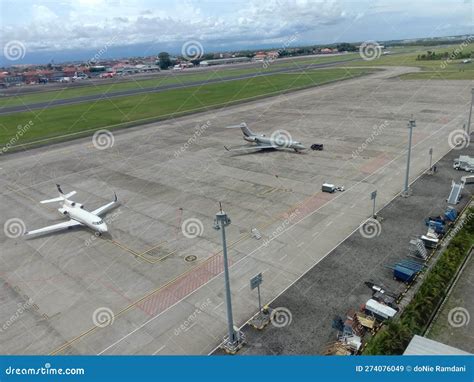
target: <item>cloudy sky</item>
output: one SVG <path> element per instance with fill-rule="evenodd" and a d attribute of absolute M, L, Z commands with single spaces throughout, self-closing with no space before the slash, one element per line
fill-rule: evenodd
<path fill-rule="evenodd" d="M 421 1 L 415 0 L 362 0 L 358 1 L 338 0 L 213 0 L 43 0 L 0 0 L 0 31 L 3 57 L 6 48 L 19 43 L 26 48 L 16 63 L 86 59 L 96 51 L 107 47 L 104 56 L 149 55 L 165 50 L 175 53 L 180 52 L 182 44 L 190 40 L 198 40 L 206 51 L 226 50 L 261 47 L 278 47 L 290 40 L 295 45 L 373 40 L 382 40 L 441 36 L 472 33 L 474 16 L 472 0 Z"/>

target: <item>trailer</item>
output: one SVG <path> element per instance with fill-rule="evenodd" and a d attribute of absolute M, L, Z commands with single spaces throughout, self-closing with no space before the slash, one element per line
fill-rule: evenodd
<path fill-rule="evenodd" d="M 473 184 L 474 182 L 474 175 L 470 175 L 468 176 L 464 176 L 461 178 L 461 182 L 465 185 L 466 184 Z"/>
<path fill-rule="evenodd" d="M 408 283 L 412 281 L 416 275 L 418 273 L 414 270 L 401 265 L 397 264 L 393 269 L 393 274 L 394 278 L 403 282 Z"/>
<path fill-rule="evenodd" d="M 323 192 L 334 193 L 336 191 L 337 187 L 335 185 L 327 183 L 324 183 L 322 186 L 322 190 Z"/>
<path fill-rule="evenodd" d="M 388 319 L 394 317 L 397 312 L 398 311 L 390 307 L 380 303 L 373 299 L 369 299 L 366 303 L 365 306 L 365 311 L 369 314 L 373 314 L 377 319 L 382 320 Z"/>

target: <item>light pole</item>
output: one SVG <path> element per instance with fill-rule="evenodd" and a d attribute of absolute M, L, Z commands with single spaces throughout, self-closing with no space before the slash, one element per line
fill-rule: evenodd
<path fill-rule="evenodd" d="M 416 125 L 415 120 L 411 118 L 408 124 L 409 134 L 408 150 L 407 157 L 407 164 L 405 178 L 405 184 L 404 189 L 402 194 L 405 198 L 409 196 L 409 175 L 410 165 L 411 153 L 412 139 L 413 129 Z"/>
<path fill-rule="evenodd" d="M 433 148 L 430 148 L 429 151 L 430 159 L 429 170 L 431 173 L 432 169 L 432 160 L 433 152 Z"/>
<path fill-rule="evenodd" d="M 470 107 L 469 114 L 467 128 L 466 132 L 467 132 L 468 137 L 470 137 L 471 127 L 471 119 L 473 106 L 474 100 L 474 88 L 472 88 L 471 91 L 471 96 L 472 94 Z"/>
<path fill-rule="evenodd" d="M 225 281 L 226 302 L 227 308 L 228 336 L 224 338 L 224 342 L 223 345 L 226 351 L 234 354 L 242 345 L 241 335 L 234 330 L 232 308 L 230 281 L 228 263 L 227 247 L 226 244 L 225 227 L 231 224 L 231 220 L 223 210 L 220 204 L 220 210 L 216 215 L 213 228 L 221 231 L 222 244 L 223 248 L 224 275 Z"/>
<path fill-rule="evenodd" d="M 371 193 L 371 199 L 373 202 L 373 213 L 372 215 L 373 219 L 377 219 L 377 216 L 375 212 L 376 202 L 377 190 L 376 190 Z"/>

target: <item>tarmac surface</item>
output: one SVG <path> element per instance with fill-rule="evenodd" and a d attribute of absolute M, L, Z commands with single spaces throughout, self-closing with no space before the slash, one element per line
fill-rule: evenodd
<path fill-rule="evenodd" d="M 21 105 L 0 107 L 0 115 L 5 115 L 14 113 L 41 109 L 45 109 L 50 107 L 88 102 L 100 100 L 104 100 L 127 96 L 151 93 L 157 93 L 172 89 L 178 89 L 215 83 L 219 83 L 265 76 L 281 73 L 285 73 L 298 72 L 306 70 L 335 67 L 350 63 L 355 60 L 346 60 L 319 64 L 303 65 L 296 67 L 274 68 L 269 68 L 261 72 L 245 74 L 221 78 L 219 77 L 206 80 L 188 82 L 156 86 L 152 87 L 143 87 L 137 86 L 137 88 L 120 91 L 113 91 L 105 93 L 101 93 L 71 98 L 56 99 L 45 102 L 39 102 Z M 97 85 L 104 85 L 105 83 L 101 82 Z M 186 78 L 183 75 L 183 80 Z M 89 86 L 93 86 L 91 83 Z"/>
<path fill-rule="evenodd" d="M 330 343 L 336 341 L 338 332 L 332 328 L 333 317 L 339 316 L 344 319 L 350 310 L 357 311 L 372 295 L 372 291 L 365 284 L 366 280 L 372 282 L 389 292 L 397 295 L 407 289 L 405 284 L 393 279 L 393 272 L 389 267 L 401 260 L 409 260 L 409 241 L 426 233 L 425 217 L 442 215 L 447 206 L 446 199 L 451 189 L 451 180 L 459 182 L 460 178 L 468 173 L 456 171 L 452 167 L 453 159 L 461 155 L 474 156 L 474 150 L 472 146 L 461 150 L 452 150 L 436 164 L 437 170 L 435 174 L 424 174 L 412 184 L 412 195 L 408 198 L 399 196 L 377 213 L 380 224 L 373 231 L 365 230 L 370 236 L 364 235 L 364 229 L 357 230 L 347 239 L 287 290 L 269 305 L 273 308 L 285 308 L 290 312 L 291 321 L 285 317 L 287 325 L 280 326 L 268 325 L 264 330 L 258 331 L 248 324 L 243 330 L 248 344 L 238 353 L 242 355 L 255 354 L 322 354 Z M 466 269 L 465 285 L 459 285 L 464 291 L 463 306 L 472 310 L 472 281 L 473 273 Z M 474 346 L 467 324 L 462 331 L 452 327 L 445 330 L 443 338 L 449 337 L 451 332 L 455 332 L 464 339 L 464 350 Z M 465 187 L 459 204 L 454 207 L 460 212 L 469 203 L 474 191 L 474 185 L 470 184 Z M 325 293 L 317 293 L 323 284 Z M 223 353 L 219 349 L 216 354 Z"/>
<path fill-rule="evenodd" d="M 263 271 L 262 302 L 272 301 L 348 237 L 371 213 L 370 193 L 377 188 L 379 208 L 392 200 L 403 188 L 408 130 L 406 126 L 411 114 L 416 120 L 413 143 L 411 175 L 412 181 L 428 167 L 428 149 L 433 146 L 435 162 L 451 149 L 449 135 L 466 121 L 472 83 L 465 81 L 401 81 L 397 77 L 413 68 L 391 68 L 368 76 L 159 123 L 117 131 L 107 142 L 84 139 L 2 156 L 0 186 L 1 191 L 0 214 L 5 233 L 0 236 L 0 353 L 22 354 L 208 354 L 221 342 L 226 326 L 220 234 L 211 228 L 220 201 L 233 222 L 227 229 L 235 325 L 240 327 L 258 310 L 255 292 L 249 289 L 249 278 Z M 60 183 L 65 191 L 78 190 L 74 199 L 91 210 L 112 199 L 114 190 L 123 204 L 106 216 L 110 233 L 98 238 L 84 228 L 29 240 L 14 236 L 11 219 L 18 219 L 20 230 L 37 228 L 64 220 L 53 205 L 40 205 L 37 201 L 56 196 L 55 183 Z M 324 143 L 325 151 L 270 151 L 248 154 L 230 154 L 222 147 L 243 144 L 241 131 L 223 127 L 245 120 L 252 130 L 270 135 L 277 129 L 306 144 Z M 354 281 L 347 263 L 337 263 L 311 288 L 310 298 L 330 301 L 347 296 L 346 290 L 330 295 L 332 277 Z M 333 194 L 321 193 L 324 181 L 345 186 L 346 192 Z M 263 237 L 259 240 L 251 234 L 255 227 Z M 297 334 L 302 340 L 312 334 Z M 353 261 L 357 270 L 364 265 Z"/>

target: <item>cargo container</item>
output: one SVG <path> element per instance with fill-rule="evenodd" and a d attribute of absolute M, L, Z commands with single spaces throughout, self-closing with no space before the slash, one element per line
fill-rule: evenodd
<path fill-rule="evenodd" d="M 369 299 L 366 303 L 365 305 L 365 309 L 368 313 L 369 314 L 373 314 L 374 316 L 380 320 L 386 320 L 384 319 L 392 318 L 397 312 L 398 311 L 390 307 L 380 303 L 373 299 Z"/>
<path fill-rule="evenodd" d="M 336 186 L 332 184 L 324 183 L 322 186 L 322 190 L 323 192 L 334 193 L 336 190 Z"/>
<path fill-rule="evenodd" d="M 416 274 L 416 271 L 400 265 L 396 265 L 393 270 L 393 275 L 396 279 L 407 283 L 412 281 Z"/>

